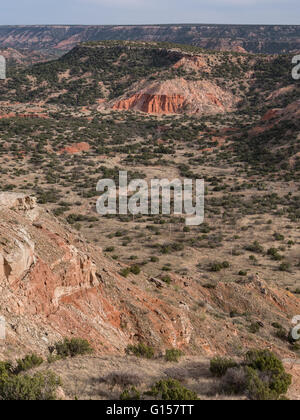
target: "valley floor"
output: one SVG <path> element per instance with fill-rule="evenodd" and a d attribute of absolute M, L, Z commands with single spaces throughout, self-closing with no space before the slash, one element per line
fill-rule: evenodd
<path fill-rule="evenodd" d="M 212 376 L 209 369 L 209 359 L 194 357 L 183 357 L 178 363 L 166 362 L 163 357 L 152 360 L 142 359 L 130 356 L 101 357 L 81 356 L 71 359 L 59 361 L 49 365 L 50 369 L 62 378 L 62 397 L 71 400 L 77 399 L 90 400 L 118 400 L 124 389 L 134 386 L 141 392 L 147 391 L 153 384 L 162 379 L 172 378 L 178 380 L 185 386 L 198 394 L 200 400 L 245 400 L 245 396 L 228 396 L 221 392 L 220 381 Z M 293 400 L 300 400 L 300 365 L 294 365 L 290 363 L 285 364 L 287 372 L 293 374 L 293 383 L 287 396 Z"/>

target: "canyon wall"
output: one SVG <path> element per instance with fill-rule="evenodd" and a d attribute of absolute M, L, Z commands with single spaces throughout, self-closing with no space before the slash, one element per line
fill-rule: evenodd
<path fill-rule="evenodd" d="M 281 25 L 213 25 L 190 24 L 179 25 L 157 25 L 117 26 L 51 25 L 17 26 L 0 26 L 0 47 L 27 48 L 39 50 L 46 49 L 54 49 L 64 51 L 69 50 L 79 43 L 85 41 L 103 40 L 160 41 L 194 45 L 209 49 L 259 53 L 286 53 L 300 50 L 300 25 L 285 26 Z"/>

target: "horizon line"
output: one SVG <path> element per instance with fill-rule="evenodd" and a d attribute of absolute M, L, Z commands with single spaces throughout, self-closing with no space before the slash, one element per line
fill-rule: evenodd
<path fill-rule="evenodd" d="M 204 23 L 183 23 L 177 22 L 179 23 L 140 23 L 124 24 L 120 23 L 100 24 L 82 24 L 78 23 L 74 24 L 68 23 L 49 23 L 45 24 L 41 23 L 25 24 L 0 24 L 0 27 L 52 27 L 56 26 L 60 27 L 69 26 L 86 27 L 93 26 L 104 27 L 121 26 L 125 27 L 144 26 L 174 26 L 178 25 L 185 26 L 204 26 L 202 25 L 211 26 L 300 26 L 300 24 L 292 23 L 288 24 L 280 23 Z"/>

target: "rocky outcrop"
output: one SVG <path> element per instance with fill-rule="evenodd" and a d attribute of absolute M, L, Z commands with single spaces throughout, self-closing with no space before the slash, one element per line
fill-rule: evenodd
<path fill-rule="evenodd" d="M 27 212 L 36 209 L 37 205 L 36 199 L 34 197 L 23 195 L 25 194 L 19 193 L 10 193 L 4 192 L 6 193 L 0 193 L 0 210 L 2 206 L 4 208 L 9 208 L 13 210 L 21 210 Z"/>
<path fill-rule="evenodd" d="M 119 102 L 113 106 L 113 110 L 126 110 L 137 109 L 141 111 L 146 113 L 163 114 L 172 114 L 181 113 L 185 108 L 186 104 L 186 100 L 183 95 L 178 94 L 170 95 L 171 96 L 165 95 L 138 94 L 128 99 L 124 99 Z"/>
<path fill-rule="evenodd" d="M 0 233 L 2 238 L 0 253 L 0 284 L 3 283 L 12 286 L 20 279 L 22 279 L 35 263 L 35 246 L 27 232 L 22 226 L 17 225 L 13 227 L 13 235 L 11 234 L 12 226 L 1 222 L 0 229 Z M 10 193 L 0 193 L 0 210 L 6 211 L 8 208 L 23 214 L 30 220 L 35 220 L 36 200 L 33 198 L 22 194 Z"/>
<path fill-rule="evenodd" d="M 147 113 L 160 114 L 178 114 L 182 113 L 197 114 L 214 114 L 230 112 L 234 109 L 239 99 L 234 97 L 231 92 L 223 90 L 215 84 L 209 81 L 189 81 L 182 78 L 167 80 L 162 82 L 158 81 L 150 83 L 145 81 L 136 87 L 136 92 L 129 93 L 120 100 L 111 104 L 113 109 L 123 111 L 134 110 Z"/>
<path fill-rule="evenodd" d="M 185 310 L 173 307 L 148 294 L 143 288 L 139 288 L 119 275 L 120 266 L 104 258 L 101 249 L 88 247 L 81 238 L 63 226 L 46 212 L 37 206 L 34 199 L 23 195 L 2 193 L 0 209 L 0 315 L 6 319 L 7 329 L 6 343 L 0 343 L 0 353 L 13 346 L 15 352 L 34 351 L 44 352 L 51 343 L 65 336 L 77 336 L 87 338 L 98 352 L 121 353 L 128 344 L 138 340 L 146 341 L 160 348 L 167 347 L 184 347 L 190 343 L 193 328 Z M 33 219 L 32 211 L 36 212 Z"/>
<path fill-rule="evenodd" d="M 203 71 L 210 72 L 210 67 L 207 60 L 202 57 L 198 56 L 191 56 L 185 55 L 185 56 L 181 58 L 178 62 L 173 65 L 173 68 L 176 69 L 183 68 L 189 70 L 199 70 L 199 69 Z"/>

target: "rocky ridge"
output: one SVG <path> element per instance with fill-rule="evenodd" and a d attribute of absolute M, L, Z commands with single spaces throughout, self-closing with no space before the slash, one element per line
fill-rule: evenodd
<path fill-rule="evenodd" d="M 293 51 L 299 51 L 300 35 L 299 25 L 291 25 L 287 26 L 279 25 L 214 25 L 189 24 L 179 25 L 158 25 L 104 26 L 64 25 L 0 26 L 0 44 L 5 47 L 19 48 L 69 50 L 82 41 L 109 40 L 156 41 L 162 41 L 200 46 L 204 48 L 225 51 L 229 51 L 261 53 L 287 53 Z"/>

